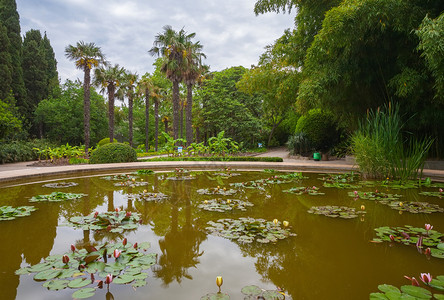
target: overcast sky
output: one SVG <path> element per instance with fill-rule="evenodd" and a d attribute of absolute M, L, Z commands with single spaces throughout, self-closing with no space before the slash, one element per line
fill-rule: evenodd
<path fill-rule="evenodd" d="M 253 64 L 257 64 L 259 56 L 263 53 L 265 46 L 271 44 L 282 35 L 285 29 L 293 27 L 294 15 L 269 13 L 264 15 L 254 16 L 254 0 L 162 0 L 158 1 L 134 0 L 17 0 L 17 7 L 20 17 L 22 34 L 31 29 L 39 29 L 42 33 L 46 31 L 56 55 L 59 74 L 63 82 L 68 78 L 74 80 L 78 78 L 83 79 L 82 72 L 76 69 L 74 63 L 65 58 L 64 50 L 67 45 L 75 45 L 78 41 L 93 42 L 101 48 L 107 59 L 113 64 L 118 64 L 133 72 L 142 75 L 147 72 L 152 72 L 155 58 L 149 55 L 148 51 L 152 46 L 156 34 L 161 33 L 164 25 L 170 25 L 176 30 L 184 28 L 187 33 L 196 32 L 195 41 L 199 40 L 207 57 L 205 63 L 211 66 L 211 71 L 218 71 L 233 66 L 241 65 L 248 68 Z"/>

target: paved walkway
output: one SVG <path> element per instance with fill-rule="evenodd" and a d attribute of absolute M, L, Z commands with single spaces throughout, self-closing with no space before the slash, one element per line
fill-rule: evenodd
<path fill-rule="evenodd" d="M 61 176 L 74 176 L 91 172 L 100 173 L 142 169 L 165 170 L 179 167 L 199 170 L 212 169 L 219 169 L 227 167 L 240 170 L 254 169 L 258 170 L 269 169 L 314 172 L 342 172 L 346 171 L 357 170 L 357 167 L 354 162 L 343 159 L 339 160 L 319 161 L 291 158 L 285 148 L 277 148 L 256 156 L 282 157 L 284 162 L 220 162 L 198 161 L 189 161 L 173 162 L 169 161 L 159 162 L 141 162 L 110 164 L 82 165 L 75 165 L 42 167 L 32 166 L 32 162 L 25 162 L 6 164 L 0 164 L 0 185 L 6 184 L 16 180 L 33 178 L 34 179 L 53 177 L 57 178 Z M 424 176 L 433 178 L 433 180 L 444 181 L 444 163 L 440 161 L 436 162 L 428 162 L 427 167 L 424 171 Z"/>

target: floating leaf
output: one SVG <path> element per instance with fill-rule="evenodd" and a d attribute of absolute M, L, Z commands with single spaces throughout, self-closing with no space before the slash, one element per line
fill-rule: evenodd
<path fill-rule="evenodd" d="M 230 196 L 236 193 L 237 191 L 233 189 L 229 189 L 217 187 L 215 188 L 209 188 L 196 190 L 198 194 L 211 195 L 217 195 L 215 194 L 221 195 Z"/>
<path fill-rule="evenodd" d="M 55 291 L 64 289 L 68 286 L 69 280 L 60 280 L 56 279 L 54 280 L 46 281 L 43 285 L 43 287 L 45 287 L 51 290 Z"/>
<path fill-rule="evenodd" d="M 59 182 L 55 183 L 50 183 L 42 185 L 42 187 L 55 188 L 66 188 L 76 186 L 78 185 L 78 183 L 72 182 Z"/>
<path fill-rule="evenodd" d="M 316 214 L 320 214 L 325 216 L 334 218 L 338 217 L 347 219 L 354 218 L 358 217 L 359 214 L 363 214 L 367 212 L 361 210 L 356 212 L 355 208 L 348 207 L 342 206 L 312 206 L 308 211 L 308 213 Z"/>
<path fill-rule="evenodd" d="M 262 293 L 262 289 L 255 285 L 249 285 L 251 286 L 246 286 L 241 289 L 241 291 L 244 295 L 251 296 L 257 296 L 261 294 Z"/>
<path fill-rule="evenodd" d="M 319 192 L 319 188 L 315 187 L 317 186 L 314 186 L 310 187 L 295 187 L 282 191 L 285 192 L 290 193 L 298 195 L 308 194 L 309 195 L 325 195 L 325 193 Z"/>
<path fill-rule="evenodd" d="M 50 270 L 45 270 L 38 273 L 34 276 L 34 279 L 37 280 L 41 281 L 42 280 L 47 280 L 55 278 L 62 272 L 60 269 L 48 269 Z"/>
<path fill-rule="evenodd" d="M 0 209 L 0 221 L 8 220 L 12 220 L 18 217 L 20 217 L 29 216 L 31 212 L 35 211 L 38 209 L 33 206 L 22 206 L 18 207 L 6 206 L 1 206 Z"/>
<path fill-rule="evenodd" d="M 86 286 L 90 284 L 91 284 L 91 280 L 86 278 L 76 278 L 68 283 L 68 287 L 75 289 L 76 288 L 81 288 Z"/>
<path fill-rule="evenodd" d="M 410 285 L 404 285 L 406 286 L 401 286 L 401 290 L 402 292 L 419 299 L 431 299 L 432 297 L 432 293 L 424 288 Z"/>
<path fill-rule="evenodd" d="M 128 195 L 128 199 L 135 200 L 153 201 L 157 202 L 165 200 L 169 198 L 168 196 L 162 193 L 158 192 L 159 193 L 147 192 L 146 190 L 142 192 L 137 194 L 132 194 Z"/>
<path fill-rule="evenodd" d="M 54 202 L 58 202 L 83 198 L 84 197 L 88 195 L 84 194 L 81 194 L 57 192 L 54 192 L 48 195 L 38 195 L 33 197 L 28 201 L 33 202 L 40 202 L 45 201 Z"/>
<path fill-rule="evenodd" d="M 200 300 L 229 300 L 230 298 L 231 297 L 227 294 L 223 293 L 219 292 L 221 293 L 214 293 L 208 294 L 200 298 Z"/>
<path fill-rule="evenodd" d="M 68 224 L 69 224 L 77 228 L 80 228 L 84 230 L 102 230 L 106 229 L 112 232 L 123 232 L 123 230 L 127 230 L 136 229 L 140 220 L 140 214 L 136 213 L 128 212 L 124 211 L 112 212 L 96 213 L 86 216 L 82 216 L 74 217 L 70 218 Z"/>
<path fill-rule="evenodd" d="M 135 280 L 135 279 L 133 275 L 129 275 L 123 274 L 113 279 L 113 283 L 118 284 L 126 284 L 131 282 Z"/>
<path fill-rule="evenodd" d="M 246 211 L 246 207 L 249 207 L 254 206 L 251 202 L 234 199 L 230 199 L 224 200 L 225 199 L 217 199 L 205 200 L 197 206 L 200 208 L 209 211 L 214 211 L 221 212 L 230 211 L 234 209 L 237 209 L 242 211 Z"/>
<path fill-rule="evenodd" d="M 77 291 L 73 293 L 72 298 L 77 299 L 83 299 L 91 297 L 95 295 L 95 291 L 97 291 L 93 288 L 86 288 L 78 290 Z"/>

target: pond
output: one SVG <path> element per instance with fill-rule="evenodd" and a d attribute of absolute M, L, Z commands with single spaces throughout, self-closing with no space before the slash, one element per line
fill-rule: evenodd
<path fill-rule="evenodd" d="M 264 290 L 280 290 L 287 295 L 285 299 L 368 299 L 370 294 L 378 291 L 378 285 L 389 284 L 399 287 L 410 283 L 404 276 L 416 277 L 419 281 L 420 273 L 431 273 L 434 277 L 444 274 L 444 252 L 432 245 L 433 253 L 427 255 L 425 246 L 416 248 L 417 235 L 423 235 L 425 244 L 428 236 L 434 235 L 442 243 L 444 238 L 435 232 L 444 232 L 444 200 L 439 193 L 442 184 L 403 189 L 386 182 L 362 182 L 355 177 L 305 173 L 281 173 L 270 170 L 250 172 L 227 170 L 189 172 L 181 168 L 173 172 L 111 174 L 64 178 L 42 182 L 26 182 L 0 187 L 0 206 L 33 206 L 38 209 L 26 216 L 0 221 L 1 244 L 0 251 L 1 268 L 0 283 L 2 299 L 65 299 L 92 296 L 88 299 L 197 299 L 218 291 L 216 277 L 223 276 L 222 292 L 234 299 L 245 299 L 241 291 L 244 287 L 254 285 Z M 374 231 L 380 227 L 403 227 L 407 225 L 423 229 L 426 224 L 432 224 L 434 229 L 411 232 L 405 229 L 413 243 L 407 241 L 387 228 Z M 84 194 L 67 201 L 48 201 L 37 196 L 50 194 L 54 192 Z M 342 206 L 355 209 L 333 218 L 334 208 L 324 206 Z M 114 273 L 113 282 L 107 284 L 105 275 Z M 325 207 L 317 210 L 331 216 L 319 215 L 314 207 Z M 92 271 L 88 263 L 94 263 L 98 270 Z M 413 213 L 408 209 L 428 212 Z M 51 200 L 60 200 L 62 193 Z M 102 223 L 87 224 L 100 219 Z M 92 279 L 88 271 L 95 273 Z"/>

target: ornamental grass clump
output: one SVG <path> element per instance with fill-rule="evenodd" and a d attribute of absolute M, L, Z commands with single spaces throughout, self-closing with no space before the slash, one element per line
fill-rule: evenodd
<path fill-rule="evenodd" d="M 369 111 L 366 119 L 361 122 L 359 128 L 352 136 L 352 150 L 358 164 L 361 172 L 365 177 L 376 178 L 392 178 L 398 180 L 404 181 L 408 179 L 417 179 L 422 172 L 427 154 L 433 142 L 433 139 L 427 137 L 419 140 L 407 135 L 403 130 L 404 124 L 401 119 L 398 105 L 391 106 L 390 103 L 384 110 Z"/>

